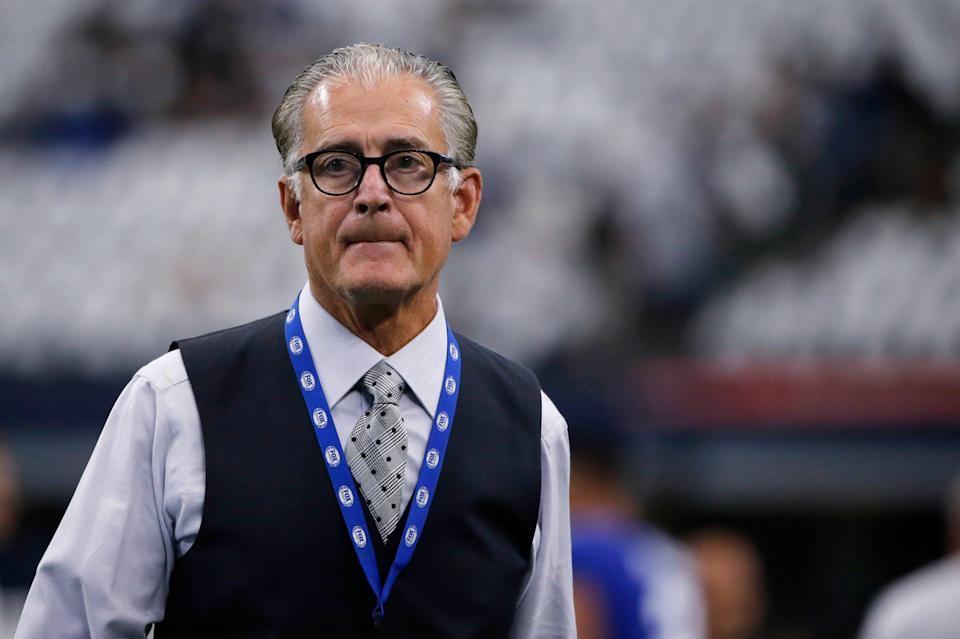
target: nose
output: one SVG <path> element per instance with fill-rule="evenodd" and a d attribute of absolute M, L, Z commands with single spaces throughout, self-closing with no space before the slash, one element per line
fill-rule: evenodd
<path fill-rule="evenodd" d="M 382 176 L 378 166 L 371 164 L 366 167 L 355 197 L 353 205 L 356 212 L 362 214 L 386 211 L 389 207 L 391 199 L 391 193 Z"/>

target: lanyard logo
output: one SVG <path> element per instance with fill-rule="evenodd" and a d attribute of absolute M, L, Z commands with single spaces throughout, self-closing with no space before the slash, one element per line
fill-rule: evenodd
<path fill-rule="evenodd" d="M 315 388 L 316 384 L 315 377 L 308 371 L 304 371 L 300 377 L 300 382 L 302 387 L 307 391 L 311 391 Z"/>
<path fill-rule="evenodd" d="M 406 546 L 411 547 L 415 543 L 418 537 L 418 531 L 416 526 L 410 525 L 407 530 L 404 539 Z"/>
<path fill-rule="evenodd" d="M 416 502 L 419 507 L 422 508 L 426 506 L 428 502 L 429 498 L 429 490 L 425 487 L 421 486 L 418 490 L 416 494 Z"/>
<path fill-rule="evenodd" d="M 355 526 L 352 531 L 352 537 L 356 545 L 360 548 L 364 548 L 367 544 L 367 537 L 365 531 L 359 526 Z"/>
<path fill-rule="evenodd" d="M 325 457 L 328 463 L 331 467 L 335 467 L 339 466 L 341 460 L 341 456 L 339 452 L 336 447 L 332 446 L 328 446 L 325 450 Z"/>
<path fill-rule="evenodd" d="M 303 350 L 303 342 L 300 337 L 296 336 L 290 339 L 289 344 L 290 350 L 296 355 L 300 355 Z"/>
<path fill-rule="evenodd" d="M 313 420 L 315 424 L 318 428 L 325 428 L 328 422 L 328 418 L 327 414 L 324 410 L 320 408 L 316 408 L 313 412 Z"/>

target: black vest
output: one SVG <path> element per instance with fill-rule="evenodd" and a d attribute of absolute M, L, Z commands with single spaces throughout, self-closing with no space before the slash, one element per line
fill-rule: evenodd
<path fill-rule="evenodd" d="M 201 528 L 193 546 L 174 566 L 164 621 L 156 627 L 156 638 L 254 639 L 283 638 L 347 639 L 374 636 L 372 613 L 376 601 L 354 551 L 285 346 L 283 313 L 240 327 L 174 343 L 181 351 L 201 418 L 206 464 L 206 487 Z M 461 385 L 455 422 L 431 509 L 413 557 L 396 582 L 387 603 L 380 635 L 387 639 L 504 639 L 509 633 L 524 576 L 529 568 L 531 545 L 539 512 L 541 403 L 539 385 L 531 372 L 458 335 L 462 356 Z M 376 534 L 370 535 L 384 579 L 401 534 L 399 526 L 385 549 Z"/>

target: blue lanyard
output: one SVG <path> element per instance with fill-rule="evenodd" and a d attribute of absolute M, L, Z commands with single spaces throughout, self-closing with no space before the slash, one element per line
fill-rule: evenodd
<path fill-rule="evenodd" d="M 385 604 L 398 575 L 409 562 L 423 532 L 426 519 L 434 496 L 455 414 L 460 383 L 460 354 L 458 344 L 452 330 L 447 326 L 448 344 L 443 386 L 411 504 L 403 529 L 403 536 L 385 581 L 381 582 L 375 554 L 369 543 L 370 536 L 360 504 L 361 494 L 357 489 L 340 443 L 327 400 L 320 384 L 299 315 L 299 295 L 286 316 L 285 329 L 287 348 L 311 421 L 316 438 L 321 449 L 346 527 L 368 582 L 377 598 L 377 604 L 373 614 L 377 626 L 382 621 Z"/>

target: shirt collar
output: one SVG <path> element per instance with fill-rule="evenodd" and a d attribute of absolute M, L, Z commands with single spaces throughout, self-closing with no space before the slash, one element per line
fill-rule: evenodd
<path fill-rule="evenodd" d="M 447 337 L 445 316 L 439 296 L 437 300 L 437 311 L 430 323 L 414 338 L 395 353 L 386 358 L 340 323 L 315 300 L 307 283 L 301 292 L 299 304 L 301 323 L 312 354 L 319 380 L 331 408 L 341 401 L 373 365 L 384 359 L 399 373 L 427 413 L 433 418 L 439 399 L 446 360 Z"/>

